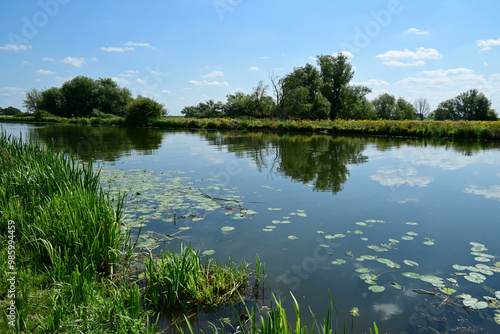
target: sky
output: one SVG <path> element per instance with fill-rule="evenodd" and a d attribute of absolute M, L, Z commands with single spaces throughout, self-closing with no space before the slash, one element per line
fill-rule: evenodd
<path fill-rule="evenodd" d="M 85 1 L 71 0 L 2 0 L 0 14 L 0 107 L 13 106 L 25 111 L 22 105 L 26 90 L 60 87 L 64 82 L 81 75 L 93 78 L 111 78 L 121 86 L 129 88 L 133 94 L 151 97 L 165 105 L 170 115 L 180 115 L 183 108 L 211 99 L 225 101 L 227 95 L 240 91 L 251 93 L 261 80 L 270 86 L 270 75 L 281 77 L 308 63 L 315 65 L 317 55 L 333 55 L 342 52 L 349 57 L 355 73 L 352 83 L 365 85 L 372 89 L 370 99 L 386 92 L 413 102 L 419 98 L 426 98 L 434 110 L 440 102 L 476 87 L 492 101 L 492 107 L 500 113 L 500 2 L 493 0 L 462 1 L 394 0 L 366 0 L 350 1 L 328 0 L 304 1 L 286 0 L 89 0 Z"/>

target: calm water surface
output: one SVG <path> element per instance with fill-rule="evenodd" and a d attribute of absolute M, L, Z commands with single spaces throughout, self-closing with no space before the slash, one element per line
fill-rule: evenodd
<path fill-rule="evenodd" d="M 175 234 L 182 238 L 163 242 L 154 252 L 165 248 L 178 249 L 181 243 L 191 243 L 195 249 L 216 251 L 212 256 L 222 261 L 229 257 L 236 261 L 254 262 L 256 253 L 266 265 L 266 283 L 292 313 L 290 291 L 297 298 L 305 315 L 309 314 L 308 307 L 321 319 L 330 303 L 329 290 L 335 300 L 341 320 L 346 317 L 350 326 L 350 309 L 358 306 L 360 315 L 356 318 L 354 333 L 364 333 L 375 320 L 381 331 L 391 333 L 464 333 L 468 329 L 475 333 L 499 333 L 500 326 L 494 323 L 495 308 L 465 311 L 460 293 L 468 294 L 479 302 L 495 297 L 495 292 L 500 290 L 500 220 L 500 166 L 499 143 L 327 136 L 323 135 L 289 135 L 235 132 L 182 132 L 148 129 L 99 128 L 53 125 L 38 126 L 3 123 L 1 128 L 13 134 L 32 135 L 67 150 L 77 151 L 83 160 L 91 158 L 103 167 L 103 176 L 125 171 L 131 180 L 138 175 L 154 175 L 156 187 L 141 186 L 140 192 L 134 189 L 136 202 L 150 203 L 150 211 L 136 211 L 130 221 L 144 219 L 143 233 Z M 219 200 L 219 207 L 210 209 L 193 200 L 191 206 L 169 207 L 165 199 L 173 200 L 172 183 L 182 184 L 184 192 L 203 194 Z M 230 313 L 221 311 L 193 318 L 194 325 L 202 327 L 207 318 L 214 322 Z M 435 286 L 445 285 L 458 291 L 450 298 Z M 361 279 L 362 269 L 373 275 L 371 283 Z M 432 275 L 418 279 L 402 273 Z M 269 304 L 271 295 L 267 292 L 260 303 Z M 369 286 L 385 287 L 383 292 L 370 291 Z M 417 289 L 433 292 L 437 296 L 411 291 Z M 244 219 L 239 219 L 240 209 L 245 209 Z M 222 227 L 234 227 L 232 231 L 221 231 Z"/>

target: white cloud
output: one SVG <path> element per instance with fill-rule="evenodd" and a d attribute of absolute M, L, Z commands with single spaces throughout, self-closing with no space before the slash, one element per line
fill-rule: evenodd
<path fill-rule="evenodd" d="M 384 64 L 388 66 L 421 66 L 426 63 L 420 59 L 439 59 L 443 57 L 436 49 L 420 47 L 415 50 L 416 51 L 411 51 L 406 48 L 403 50 L 390 50 L 385 53 L 377 55 L 376 57 L 385 60 Z"/>
<path fill-rule="evenodd" d="M 348 58 L 348 59 L 352 59 L 354 58 L 354 54 L 350 53 L 352 52 L 346 51 L 342 51 L 340 52 L 336 52 L 331 55 L 336 56 L 337 56 L 341 54 L 342 54 Z"/>
<path fill-rule="evenodd" d="M 155 48 L 148 43 L 138 43 L 130 41 L 125 44 L 126 46 L 137 47 L 145 47 L 155 49 Z"/>
<path fill-rule="evenodd" d="M 209 82 L 205 80 L 202 81 L 190 80 L 189 83 L 196 86 L 203 86 L 222 87 L 226 87 L 230 85 L 225 81 L 222 82 L 216 81 Z"/>
<path fill-rule="evenodd" d="M 140 72 L 136 70 L 128 70 L 124 73 L 120 74 L 120 76 L 125 77 L 131 77 L 136 75 Z"/>
<path fill-rule="evenodd" d="M 490 50 L 491 48 L 492 50 L 492 46 L 500 46 L 500 38 L 496 40 L 491 39 L 487 40 L 477 40 L 476 43 L 478 47 L 481 47 L 481 52 Z"/>
<path fill-rule="evenodd" d="M 270 59 L 270 57 L 268 56 L 262 56 L 258 58 L 262 59 Z"/>
<path fill-rule="evenodd" d="M 25 94 L 25 90 L 21 88 L 15 87 L 2 87 L 4 88 L 0 88 L 0 95 L 5 96 L 9 96 L 16 95 Z"/>
<path fill-rule="evenodd" d="M 379 182 L 383 186 L 399 187 L 399 186 L 403 185 L 423 187 L 427 186 L 430 182 L 434 181 L 432 177 L 417 177 L 417 170 L 412 168 L 408 168 L 404 170 L 388 168 L 383 168 L 378 170 L 377 169 L 377 174 L 370 176 L 371 179 Z"/>
<path fill-rule="evenodd" d="M 166 90 L 162 90 L 161 93 L 166 94 L 172 95 L 173 94 L 172 91 L 168 90 L 164 89 Z"/>
<path fill-rule="evenodd" d="M 402 62 L 400 62 L 402 61 L 393 60 L 384 62 L 382 63 L 387 66 L 400 67 L 410 67 L 421 66 L 425 65 L 425 62 L 423 61 Z"/>
<path fill-rule="evenodd" d="M 442 69 L 427 71 L 422 71 L 418 72 L 416 77 L 409 77 L 398 81 L 399 85 L 405 88 L 417 88 L 414 86 L 418 86 L 421 88 L 439 88 L 456 86 L 467 87 L 475 87 L 480 88 L 489 86 L 488 82 L 484 76 L 475 73 L 471 70 L 466 68 L 458 68 L 456 69 L 448 69 L 446 70 Z"/>
<path fill-rule="evenodd" d="M 386 60 L 405 59 L 415 60 L 424 59 L 437 59 L 442 58 L 442 54 L 441 54 L 435 49 L 429 48 L 427 49 L 423 47 L 418 47 L 420 48 L 416 48 L 416 51 L 411 51 L 406 48 L 403 50 L 392 50 L 385 52 L 387 53 L 377 55 L 376 57 Z"/>
<path fill-rule="evenodd" d="M 86 62 L 84 58 L 72 57 L 67 57 L 63 59 L 59 60 L 54 59 L 54 58 L 45 57 L 41 59 L 44 61 L 57 62 L 61 62 L 71 66 L 77 67 L 81 67 Z"/>
<path fill-rule="evenodd" d="M 212 72 L 207 74 L 201 77 L 206 78 L 220 77 L 224 76 L 224 72 L 220 71 L 214 71 Z"/>
<path fill-rule="evenodd" d="M 389 85 L 389 83 L 383 80 L 371 79 L 370 80 L 358 83 L 355 83 L 359 85 L 370 86 L 385 86 Z"/>
<path fill-rule="evenodd" d="M 410 28 L 403 33 L 407 34 L 411 34 L 413 33 L 417 35 L 425 35 L 429 33 L 429 31 L 423 31 L 419 29 L 415 28 Z"/>
<path fill-rule="evenodd" d="M 131 83 L 127 80 L 123 78 L 113 77 L 111 79 L 118 84 L 123 85 L 129 84 Z"/>
<path fill-rule="evenodd" d="M 500 201 L 500 185 L 494 185 L 487 189 L 480 189 L 476 186 L 471 186 L 465 189 L 464 192 L 468 194 L 482 195 L 486 198 L 490 198 L 497 199 Z"/>
<path fill-rule="evenodd" d="M 14 51 L 16 52 L 21 51 L 25 51 L 32 48 L 31 46 L 27 46 L 23 44 L 16 45 L 10 44 L 6 44 L 2 46 L 0 46 L 0 50 L 10 51 Z"/>
<path fill-rule="evenodd" d="M 55 75 L 56 73 L 56 72 L 48 70 L 38 69 L 40 70 L 35 71 L 34 73 L 42 75 Z"/>
<path fill-rule="evenodd" d="M 260 71 L 259 67 L 255 66 L 253 66 L 249 68 L 248 71 Z"/>
<path fill-rule="evenodd" d="M 100 50 L 107 52 L 118 52 L 122 53 L 128 51 L 132 51 L 136 50 L 132 47 L 101 47 Z"/>
<path fill-rule="evenodd" d="M 34 64 L 28 61 L 22 61 L 23 66 L 24 65 L 27 65 L 30 66 Z"/>

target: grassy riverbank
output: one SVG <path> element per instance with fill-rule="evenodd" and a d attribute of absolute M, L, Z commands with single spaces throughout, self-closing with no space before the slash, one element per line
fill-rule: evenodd
<path fill-rule="evenodd" d="M 188 246 L 181 249 L 179 253 L 167 250 L 158 257 L 134 253 L 129 234 L 120 226 L 122 198 L 110 199 L 103 190 L 98 177 L 91 164 L 83 164 L 75 158 L 55 150 L 41 143 L 16 139 L 0 132 L 0 332 L 29 333 L 157 333 L 155 311 L 174 306 L 191 305 L 198 307 L 216 307 L 240 302 L 239 298 L 252 288 L 249 284 L 249 275 L 254 273 L 256 287 L 264 276 L 264 265 L 256 259 L 256 269 L 252 272 L 247 264 L 237 264 L 228 259 L 224 265 L 210 259 L 202 261 L 199 253 Z M 248 333 L 275 333 L 308 332 L 304 324 L 305 317 L 298 312 L 294 331 L 284 310 L 278 301 L 266 315 L 257 314 L 255 308 L 247 311 L 249 321 L 238 323 Z M 312 313 L 315 326 L 323 332 L 338 332 L 338 314 L 320 323 Z M 179 332 L 193 331 L 187 320 L 184 324 L 181 317 Z M 142 259 L 143 272 L 132 268 L 130 262 Z M 224 332 L 224 328 L 212 327 L 213 332 Z"/>
<path fill-rule="evenodd" d="M 341 134 L 352 134 L 386 136 L 424 137 L 445 138 L 476 139 L 487 139 L 500 140 L 500 121 L 440 121 L 426 120 L 422 121 L 365 120 L 321 120 L 313 121 L 299 120 L 245 119 L 220 119 L 216 118 L 204 119 L 177 117 L 164 117 L 152 122 L 152 127 L 180 129 L 207 129 L 271 131 L 280 132 L 295 132 Z M 92 125 L 109 125 L 122 126 L 126 125 L 124 118 L 80 118 L 68 119 L 56 117 L 35 118 L 31 117 L 0 117 L 0 121 L 31 122 L 47 122 Z"/>

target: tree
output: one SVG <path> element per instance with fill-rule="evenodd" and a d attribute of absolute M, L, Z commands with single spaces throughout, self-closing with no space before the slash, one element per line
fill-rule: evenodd
<path fill-rule="evenodd" d="M 186 107 L 180 112 L 187 117 L 198 118 L 203 118 L 220 117 L 224 115 L 224 106 L 221 101 L 215 102 L 212 98 L 204 103 L 202 102 L 195 106 Z"/>
<path fill-rule="evenodd" d="M 360 99 L 371 91 L 369 88 L 362 86 L 351 86 L 350 82 L 354 76 L 354 72 L 347 56 L 341 53 L 335 56 L 329 55 L 324 55 L 318 56 L 318 63 L 322 80 L 322 94 L 330 101 L 331 108 L 329 118 L 333 119 L 341 115 L 349 114 L 350 111 Z"/>
<path fill-rule="evenodd" d="M 397 108 L 396 105 L 396 99 L 394 96 L 387 93 L 381 94 L 372 101 L 373 106 L 376 110 L 376 117 L 380 119 L 391 119 L 396 113 Z"/>
<path fill-rule="evenodd" d="M 1 109 L 0 110 L 0 114 L 7 115 L 15 116 L 23 113 L 17 108 L 10 106 L 9 107 Z"/>
<path fill-rule="evenodd" d="M 420 98 L 416 100 L 415 101 L 413 105 L 414 105 L 417 115 L 421 120 L 424 120 L 424 118 L 428 117 L 430 113 L 430 106 L 426 98 Z"/>
<path fill-rule="evenodd" d="M 63 94 L 60 89 L 56 87 L 51 88 L 41 92 L 40 102 L 38 106 L 39 110 L 44 110 L 52 114 L 59 116 L 66 116 L 63 110 L 63 107 L 65 103 L 65 99 Z"/>
<path fill-rule="evenodd" d="M 96 81 L 97 87 L 95 94 L 93 104 L 100 112 L 121 116 L 125 116 L 127 105 L 133 100 L 132 95 L 129 89 L 119 87 L 117 83 L 110 78 L 100 78 Z"/>
<path fill-rule="evenodd" d="M 304 67 L 295 68 L 294 71 L 283 78 L 282 87 L 282 98 L 277 109 L 282 111 L 283 115 L 287 117 L 305 119 L 328 118 L 331 106 L 327 98 L 322 94 L 321 90 L 323 83 L 320 73 L 317 68 L 307 63 Z"/>
<path fill-rule="evenodd" d="M 33 113 L 38 110 L 40 109 L 39 106 L 40 105 L 42 92 L 35 88 L 30 89 L 32 90 L 26 92 L 25 94 L 26 96 L 23 102 L 23 106 L 28 112 Z"/>
<path fill-rule="evenodd" d="M 416 118 L 417 116 L 415 107 L 409 102 L 403 98 L 399 97 L 396 102 L 396 110 L 397 108 L 396 114 L 394 119 L 405 120 L 412 120 Z"/>
<path fill-rule="evenodd" d="M 495 112 L 491 107 L 491 101 L 482 93 L 475 89 L 473 89 L 460 94 L 453 99 L 446 100 L 440 103 L 437 108 L 431 115 L 437 120 L 496 120 L 497 116 Z"/>
<path fill-rule="evenodd" d="M 69 81 L 67 81 L 62 85 L 61 90 L 64 97 L 63 111 L 64 117 L 86 117 L 90 115 L 95 107 L 97 107 L 97 94 L 98 86 L 95 80 L 82 76 L 78 76 Z"/>
<path fill-rule="evenodd" d="M 268 91 L 268 86 L 264 85 L 263 81 L 260 81 L 257 87 L 255 87 L 253 92 L 248 97 L 247 115 L 253 117 L 262 117 L 271 116 L 275 106 L 273 99 L 267 95 Z"/>
<path fill-rule="evenodd" d="M 153 120 L 158 118 L 167 114 L 167 111 L 163 105 L 154 100 L 150 98 L 140 96 L 130 102 L 127 107 L 126 120 L 128 124 L 133 125 L 150 125 Z"/>

